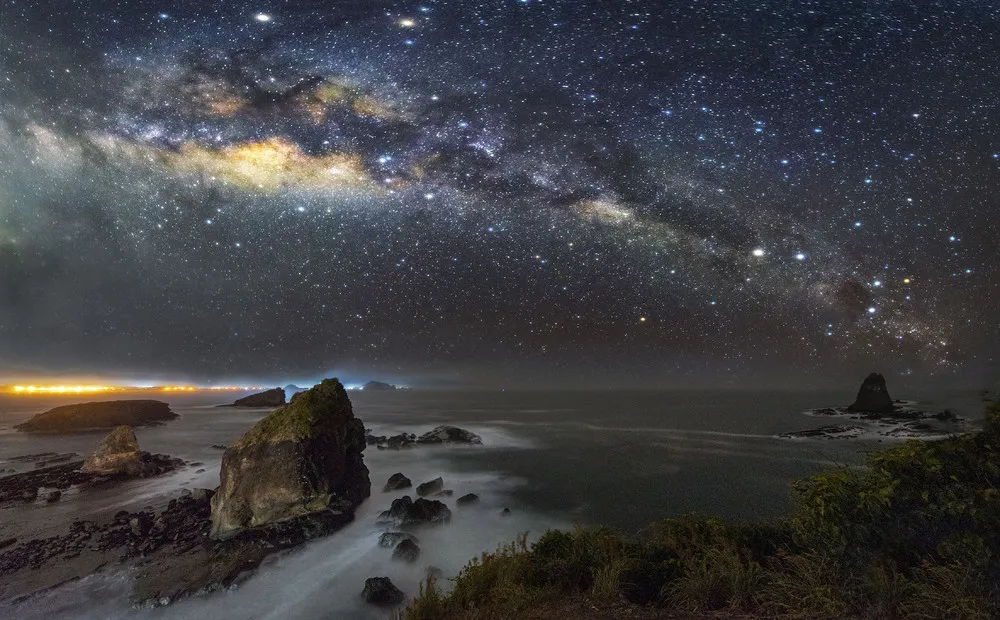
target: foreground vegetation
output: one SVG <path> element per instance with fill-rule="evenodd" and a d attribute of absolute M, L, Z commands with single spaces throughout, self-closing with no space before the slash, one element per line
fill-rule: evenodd
<path fill-rule="evenodd" d="M 566 598 L 585 596 L 592 600 L 625 600 L 634 605 L 693 612 L 726 611 L 738 614 L 802 617 L 911 618 L 986 619 L 1000 617 L 1000 404 L 991 405 L 982 431 L 933 442 L 910 441 L 870 457 L 865 468 L 839 468 L 793 483 L 794 508 L 789 518 L 773 523 L 731 524 L 716 518 L 690 516 L 659 521 L 636 535 L 625 535 L 606 528 L 579 528 L 572 532 L 550 531 L 529 547 L 524 537 L 468 564 L 457 576 L 449 593 L 430 580 L 402 614 L 405 620 L 461 618 L 519 618 Z"/>

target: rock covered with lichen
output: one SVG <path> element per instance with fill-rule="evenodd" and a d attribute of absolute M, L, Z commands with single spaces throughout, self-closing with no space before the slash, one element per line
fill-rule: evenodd
<path fill-rule="evenodd" d="M 354 415 L 350 401 L 342 384 L 337 379 L 328 379 L 308 390 L 294 395 L 290 402 L 262 419 L 241 438 L 227 448 L 223 456 L 218 491 L 212 500 L 212 537 L 227 537 L 239 531 L 325 511 L 353 511 L 354 507 L 370 494 L 369 472 L 363 461 L 363 451 L 366 445 L 364 426 Z"/>

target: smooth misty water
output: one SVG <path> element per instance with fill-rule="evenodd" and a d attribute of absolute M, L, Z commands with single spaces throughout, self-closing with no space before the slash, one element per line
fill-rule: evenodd
<path fill-rule="evenodd" d="M 553 527 L 598 523 L 632 531 L 657 518 L 698 511 L 738 519 L 778 516 L 788 508 L 788 482 L 829 465 L 857 463 L 876 442 L 776 439 L 776 433 L 819 426 L 830 421 L 800 415 L 806 408 L 849 403 L 852 393 L 646 392 L 429 392 L 351 393 L 355 411 L 375 434 L 419 432 L 447 422 L 481 434 L 485 447 L 422 448 L 405 451 L 367 450 L 365 460 L 371 471 L 373 494 L 345 530 L 268 563 L 255 578 L 234 591 L 185 601 L 157 610 L 132 610 L 127 606 L 128 575 L 98 575 L 60 587 L 14 608 L 0 606 L 0 615 L 22 618 L 342 618 L 385 617 L 386 613 L 363 606 L 358 596 L 366 576 L 387 575 L 406 592 L 414 594 L 427 566 L 438 566 L 450 577 L 471 558 L 527 531 L 535 536 Z M 181 417 L 161 427 L 136 429 L 141 448 L 203 463 L 154 480 L 135 481 L 109 491 L 67 495 L 57 504 L 2 510 L 0 539 L 31 524 L 162 504 L 182 488 L 217 487 L 221 451 L 210 446 L 234 441 L 267 411 L 218 409 L 212 406 L 237 394 L 197 393 L 161 395 Z M 455 497 L 474 491 L 484 499 L 477 507 L 456 509 L 451 524 L 417 532 L 423 554 L 414 567 L 390 561 L 391 550 L 378 548 L 375 516 L 401 494 L 382 494 L 380 488 L 389 475 L 400 470 L 417 483 L 442 475 Z M 90 453 L 103 435 L 27 436 L 10 427 L 54 405 L 78 400 L 34 398 L 0 399 L 0 467 L 6 457 L 48 451 Z M 973 394 L 933 395 L 934 405 L 976 418 L 980 407 Z M 513 509 L 512 517 L 498 516 L 504 506 Z"/>

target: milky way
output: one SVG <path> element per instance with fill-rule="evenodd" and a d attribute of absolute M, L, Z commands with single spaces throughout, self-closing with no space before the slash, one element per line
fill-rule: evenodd
<path fill-rule="evenodd" d="M 334 372 L 430 384 L 630 381 L 653 385 L 721 380 L 742 385 L 784 377 L 851 376 L 876 368 L 913 377 L 980 377 L 991 372 L 996 339 L 1000 160 L 1000 10 L 986 2 L 607 2 L 515 0 L 488 2 L 43 2 L 5 0 L 0 24 L 0 375 L 59 372 L 204 379 L 315 377 Z"/>

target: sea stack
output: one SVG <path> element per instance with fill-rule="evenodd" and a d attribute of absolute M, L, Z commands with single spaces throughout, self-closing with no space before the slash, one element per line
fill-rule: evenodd
<path fill-rule="evenodd" d="M 864 381 L 853 404 L 848 407 L 848 411 L 854 412 L 877 413 L 889 413 L 893 411 L 893 402 L 887 390 L 885 378 L 881 374 L 871 373 Z"/>
<path fill-rule="evenodd" d="M 350 510 L 370 495 L 369 472 L 363 461 L 363 451 L 366 446 L 363 422 L 355 417 L 346 391 L 338 379 L 327 379 L 309 390 L 294 395 L 289 403 L 266 416 L 237 441 L 228 447 L 223 455 L 218 492 L 212 499 L 211 536 L 218 538 L 227 537 L 241 530 L 331 509 Z"/>
<path fill-rule="evenodd" d="M 274 388 L 259 393 L 253 394 L 237 400 L 233 403 L 232 407 L 262 408 L 279 407 L 286 404 L 286 392 L 281 388 Z"/>
<path fill-rule="evenodd" d="M 142 455 L 133 429 L 129 426 L 118 426 L 108 435 L 104 438 L 98 448 L 84 463 L 81 469 L 84 473 L 89 473 L 105 475 L 123 475 L 134 477 L 142 475 L 143 471 Z"/>

